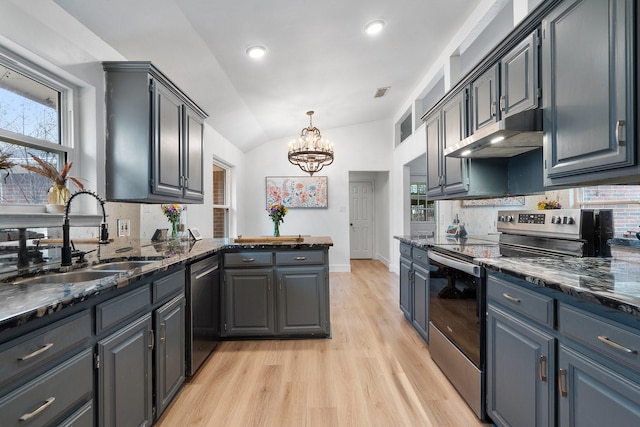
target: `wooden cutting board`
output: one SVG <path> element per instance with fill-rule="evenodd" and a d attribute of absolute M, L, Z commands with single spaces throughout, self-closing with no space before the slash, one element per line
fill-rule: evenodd
<path fill-rule="evenodd" d="M 299 236 L 283 236 L 277 237 L 261 236 L 256 237 L 239 237 L 234 239 L 234 243 L 275 243 L 298 242 L 303 242 L 305 237 Z"/>

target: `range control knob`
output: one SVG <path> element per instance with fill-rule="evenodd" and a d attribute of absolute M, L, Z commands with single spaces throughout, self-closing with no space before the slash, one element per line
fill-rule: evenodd
<path fill-rule="evenodd" d="M 566 219 L 566 224 L 567 224 L 571 225 L 575 223 L 575 220 L 571 217 L 565 217 Z"/>
<path fill-rule="evenodd" d="M 555 215 L 551 217 L 551 223 L 554 224 L 560 224 L 562 222 L 562 218 L 559 216 L 555 216 Z"/>
<path fill-rule="evenodd" d="M 499 215 L 498 217 L 498 221 L 500 222 L 504 222 L 505 218 L 504 215 Z"/>
<path fill-rule="evenodd" d="M 513 222 L 513 216 L 509 215 L 506 215 L 504 221 L 507 222 Z"/>

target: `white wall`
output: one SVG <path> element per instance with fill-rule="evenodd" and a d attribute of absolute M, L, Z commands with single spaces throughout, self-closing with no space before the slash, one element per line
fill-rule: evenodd
<path fill-rule="evenodd" d="M 332 238 L 334 245 L 329 251 L 331 271 L 350 271 L 349 240 L 349 171 L 389 171 L 391 165 L 393 138 L 393 125 L 390 120 L 386 120 L 333 129 L 322 128 L 321 121 L 316 123 L 323 135 L 334 143 L 335 155 L 334 163 L 321 171 L 318 176 L 328 176 L 328 209 L 290 209 L 280 229 L 282 234 L 303 234 L 328 236 Z M 245 183 L 239 196 L 243 207 L 238 233 L 245 236 L 271 235 L 272 231 L 272 223 L 266 212 L 265 180 L 267 176 L 299 176 L 306 175 L 298 168 L 287 161 L 287 147 L 291 138 L 269 141 L 246 154 L 245 162 L 248 166 L 245 171 Z"/>

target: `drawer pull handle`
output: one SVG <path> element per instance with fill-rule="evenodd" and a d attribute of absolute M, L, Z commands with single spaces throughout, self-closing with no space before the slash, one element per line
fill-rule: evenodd
<path fill-rule="evenodd" d="M 37 350 L 31 353 L 18 358 L 18 360 L 24 361 L 39 355 L 47 351 L 54 346 L 54 343 L 48 343 L 43 346 Z"/>
<path fill-rule="evenodd" d="M 244 258 L 243 257 L 242 262 L 253 262 L 256 260 L 253 258 Z"/>
<path fill-rule="evenodd" d="M 567 397 L 568 394 L 567 389 L 567 370 L 565 369 L 561 369 L 559 370 L 558 383 L 558 388 L 560 393 L 562 397 Z"/>
<path fill-rule="evenodd" d="M 502 296 L 508 300 L 516 303 L 520 303 L 521 301 L 520 299 L 512 296 L 505 292 L 506 293 L 502 293 Z"/>
<path fill-rule="evenodd" d="M 306 256 L 298 256 L 294 258 L 296 259 L 295 260 L 301 261 L 306 260 Z"/>
<path fill-rule="evenodd" d="M 42 405 L 35 410 L 29 413 L 27 413 L 23 415 L 19 418 L 19 421 L 26 421 L 32 418 L 40 413 L 49 407 L 55 401 L 55 397 L 49 397 Z"/>
<path fill-rule="evenodd" d="M 634 350 L 623 346 L 615 342 L 610 340 L 608 337 L 601 335 L 597 337 L 600 341 L 616 349 L 624 352 L 630 354 L 636 354 L 639 352 L 636 350 Z"/>
<path fill-rule="evenodd" d="M 547 380 L 547 374 L 546 376 L 547 368 L 547 360 L 545 355 L 541 355 L 539 359 L 539 377 L 541 382 L 546 382 Z M 544 369 L 543 367 L 544 364 Z"/>

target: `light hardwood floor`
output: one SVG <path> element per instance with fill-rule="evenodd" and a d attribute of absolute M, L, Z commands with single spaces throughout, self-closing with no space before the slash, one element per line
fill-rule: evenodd
<path fill-rule="evenodd" d="M 179 395 L 160 420 L 159 427 L 188 426 L 263 427 L 360 426 L 483 426 L 430 358 L 427 346 L 404 318 L 398 306 L 398 275 L 390 273 L 381 262 L 368 260 L 351 260 L 352 273 L 331 273 L 331 303 L 332 339 L 298 340 L 223 341 L 195 377 L 186 383 Z"/>

